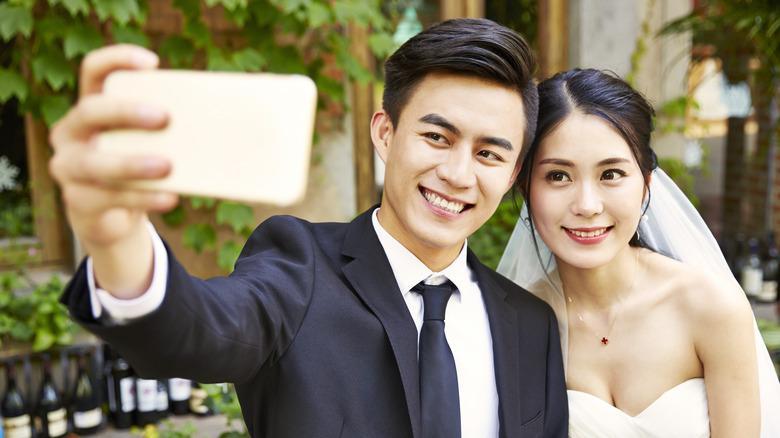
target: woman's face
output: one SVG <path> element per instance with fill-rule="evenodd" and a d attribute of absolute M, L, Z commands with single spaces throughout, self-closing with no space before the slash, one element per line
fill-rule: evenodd
<path fill-rule="evenodd" d="M 628 247 L 628 243 L 635 232 L 640 218 L 645 189 L 642 173 L 627 143 L 613 127 L 597 116 L 572 114 L 541 141 L 532 166 L 530 196 L 534 224 L 542 239 L 558 258 L 559 263 L 565 263 L 580 268 L 595 268 L 610 262 L 618 253 Z"/>

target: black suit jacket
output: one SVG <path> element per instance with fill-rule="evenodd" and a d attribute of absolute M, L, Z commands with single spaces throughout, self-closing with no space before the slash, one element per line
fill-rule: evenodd
<path fill-rule="evenodd" d="M 262 223 L 248 240 L 230 277 L 202 280 L 189 275 L 170 253 L 166 296 L 159 310 L 121 326 L 94 320 L 91 314 L 84 265 L 80 268 L 61 298 L 78 322 L 120 350 L 141 376 L 160 378 L 178 376 L 202 382 L 234 382 L 247 425 L 253 437 L 419 437 L 421 428 L 418 384 L 417 331 L 372 225 L 370 209 L 350 223 L 310 223 L 293 217 L 275 216 Z M 468 265 L 476 272 L 489 317 L 499 401 L 501 437 L 566 437 L 568 424 L 568 411 L 559 337 L 554 313 L 545 303 L 488 268 L 469 252 Z"/>

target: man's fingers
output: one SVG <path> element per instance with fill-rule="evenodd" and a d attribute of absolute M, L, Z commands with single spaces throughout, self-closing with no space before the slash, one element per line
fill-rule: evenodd
<path fill-rule="evenodd" d="M 84 215 L 101 214 L 116 208 L 126 210 L 163 212 L 174 208 L 178 202 L 178 195 L 171 193 L 146 191 L 142 190 L 132 190 L 107 186 L 101 186 L 82 184 L 71 184 L 61 190 L 63 199 L 70 210 Z"/>
<path fill-rule="evenodd" d="M 103 83 L 107 75 L 115 70 L 128 69 L 140 70 L 156 68 L 159 64 L 159 58 L 155 53 L 141 47 L 127 44 L 121 44 L 101 48 L 93 51 L 86 55 L 81 65 L 79 95 L 82 97 L 90 94 L 102 92 Z"/>
<path fill-rule="evenodd" d="M 130 128 L 147 129 L 160 129 L 166 126 L 169 116 L 161 109 L 148 104 L 129 102 L 103 96 L 94 95 L 83 99 L 52 127 L 50 135 L 50 142 L 55 149 L 64 144 L 70 144 L 73 140 L 80 141 L 88 141 L 94 133 L 108 129 Z"/>

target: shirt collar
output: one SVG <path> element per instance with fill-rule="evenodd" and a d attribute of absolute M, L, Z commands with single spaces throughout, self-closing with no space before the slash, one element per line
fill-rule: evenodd
<path fill-rule="evenodd" d="M 422 262 L 383 228 L 379 222 L 377 215 L 378 208 L 372 213 L 372 223 L 382 246 L 385 251 L 401 292 L 405 295 L 417 284 L 433 274 L 440 274 L 445 276 L 453 282 L 459 290 L 467 285 L 470 280 L 470 272 L 467 265 L 467 246 L 465 242 L 459 254 L 451 264 L 440 272 L 433 272 Z"/>

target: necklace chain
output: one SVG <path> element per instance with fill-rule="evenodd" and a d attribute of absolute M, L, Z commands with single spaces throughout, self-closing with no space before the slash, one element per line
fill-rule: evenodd
<path fill-rule="evenodd" d="M 581 314 L 576 304 L 569 295 L 564 293 L 568 302 L 572 304 L 579 319 L 582 323 L 592 334 L 598 338 L 601 338 L 600 341 L 604 346 L 608 346 L 611 332 L 615 325 L 623 305 L 629 298 L 634 286 L 638 272 L 638 262 L 640 249 L 637 248 L 636 253 L 635 272 L 632 280 L 627 290 L 629 292 L 624 299 L 619 303 L 618 308 L 607 332 L 606 336 L 599 336 L 586 321 Z"/>

